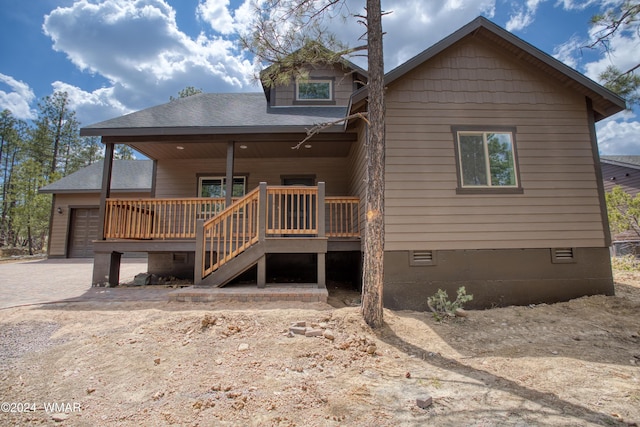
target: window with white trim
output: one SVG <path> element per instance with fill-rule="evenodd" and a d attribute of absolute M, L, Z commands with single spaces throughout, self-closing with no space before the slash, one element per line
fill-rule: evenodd
<path fill-rule="evenodd" d="M 199 197 L 214 198 L 222 198 L 226 197 L 226 177 L 217 177 L 204 176 L 199 177 L 198 194 Z M 233 178 L 233 188 L 232 197 L 243 197 L 246 191 L 246 177 L 242 176 L 237 176 Z"/>
<path fill-rule="evenodd" d="M 301 79 L 296 81 L 296 101 L 333 101 L 333 82 L 329 79 Z"/>
<path fill-rule="evenodd" d="M 508 131 L 456 130 L 455 134 L 456 140 L 456 152 L 458 171 L 459 188 L 464 189 L 519 189 L 519 184 L 514 137 L 514 132 Z"/>

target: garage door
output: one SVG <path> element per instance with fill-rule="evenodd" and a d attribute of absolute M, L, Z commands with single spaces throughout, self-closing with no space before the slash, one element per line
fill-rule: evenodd
<path fill-rule="evenodd" d="M 93 257 L 93 240 L 97 240 L 99 219 L 99 208 L 75 208 L 71 210 L 70 236 L 69 253 L 69 258 L 82 258 Z"/>

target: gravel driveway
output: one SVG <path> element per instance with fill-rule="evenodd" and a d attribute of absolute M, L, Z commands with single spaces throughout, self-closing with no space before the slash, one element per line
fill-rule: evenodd
<path fill-rule="evenodd" d="M 93 259 L 46 259 L 48 260 L 27 261 L 0 263 L 0 309 L 16 306 L 72 300 L 94 299 L 95 295 L 112 293 L 118 289 L 91 288 Z M 146 259 L 123 259 L 121 264 L 120 281 L 125 282 L 132 281 L 136 274 L 147 271 L 147 264 Z"/>

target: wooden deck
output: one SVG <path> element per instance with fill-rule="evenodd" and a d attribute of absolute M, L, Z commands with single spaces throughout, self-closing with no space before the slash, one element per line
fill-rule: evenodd
<path fill-rule="evenodd" d="M 258 288 L 268 289 L 265 282 L 266 256 L 271 253 L 308 253 L 317 255 L 317 290 L 325 287 L 325 256 L 328 251 L 360 251 L 361 217 L 359 211 L 360 200 L 356 197 L 325 197 L 325 185 L 321 182 L 316 187 L 296 186 L 268 186 L 264 183 L 227 207 L 221 199 L 122 199 L 107 200 L 103 239 L 94 243 L 95 258 L 93 283 L 116 282 L 121 254 L 127 252 L 161 253 L 166 252 L 195 252 L 194 283 L 196 287 L 222 287 L 238 275 L 256 265 L 258 269 Z"/>

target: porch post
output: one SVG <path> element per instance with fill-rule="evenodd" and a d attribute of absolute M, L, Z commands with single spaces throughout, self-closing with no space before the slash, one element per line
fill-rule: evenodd
<path fill-rule="evenodd" d="M 268 204 L 267 191 L 267 182 L 260 182 L 259 185 L 258 214 L 258 241 L 263 244 L 265 244 L 266 237 Z M 259 259 L 257 266 L 257 288 L 264 288 L 266 285 L 266 254 Z"/>
<path fill-rule="evenodd" d="M 318 208 L 317 215 L 317 223 L 318 237 L 323 239 L 326 235 L 325 224 L 326 209 L 325 202 L 325 182 L 318 182 L 317 204 Z M 326 253 L 317 252 L 317 282 L 318 288 L 326 288 Z"/>
<path fill-rule="evenodd" d="M 198 286 L 202 281 L 203 277 L 203 263 L 205 254 L 204 247 L 204 219 L 198 219 L 196 222 L 196 244 L 195 248 L 194 271 L 194 286 Z"/>
<path fill-rule="evenodd" d="M 105 152 L 103 168 L 101 193 L 100 202 L 99 213 L 98 236 L 98 240 L 105 240 L 105 228 L 106 206 L 106 199 L 110 197 L 112 170 L 113 166 L 114 148 L 114 144 L 106 142 L 105 145 Z"/>
<path fill-rule="evenodd" d="M 263 242 L 266 240 L 267 218 L 268 205 L 267 194 L 267 182 L 260 182 L 259 187 L 258 214 L 258 236 L 259 242 Z"/>
<path fill-rule="evenodd" d="M 326 233 L 325 226 L 326 228 L 325 221 L 326 210 L 325 201 L 325 182 L 318 182 L 317 209 L 317 223 L 318 237 L 325 237 Z"/>
<path fill-rule="evenodd" d="M 94 256 L 92 286 L 102 286 L 106 284 L 113 286 L 117 286 L 119 282 L 119 278 L 121 257 L 121 253 L 117 252 L 101 252 L 95 251 Z M 110 196 L 114 149 L 114 143 L 105 142 L 105 152 L 103 168 L 102 182 L 99 212 L 98 235 L 98 240 L 105 240 L 106 201 Z"/>
<path fill-rule="evenodd" d="M 226 175 L 225 192 L 225 208 L 232 204 L 233 188 L 234 164 L 234 148 L 235 144 L 233 141 L 229 141 L 227 145 Z"/>

